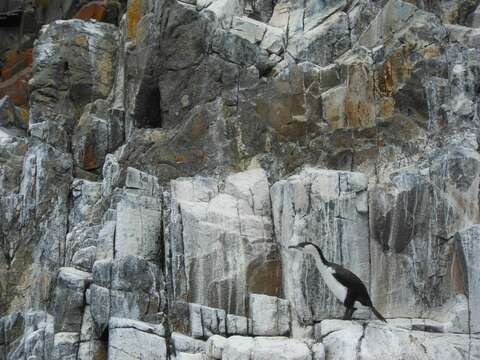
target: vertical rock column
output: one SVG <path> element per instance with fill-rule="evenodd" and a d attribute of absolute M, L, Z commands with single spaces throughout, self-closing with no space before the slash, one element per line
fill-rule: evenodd
<path fill-rule="evenodd" d="M 363 174 L 357 173 L 306 168 L 300 173 L 273 184 L 271 191 L 276 238 L 282 249 L 283 289 L 285 298 L 291 302 L 294 323 L 306 325 L 325 318 L 343 315 L 343 309 L 323 282 L 313 260 L 299 252 L 287 247 L 305 241 L 309 241 L 319 246 L 328 260 L 342 264 L 358 275 L 368 287 L 370 279 L 369 268 L 369 242 L 367 188 L 367 178 Z"/>
<path fill-rule="evenodd" d="M 443 150 L 415 166 L 405 168 L 391 174 L 389 181 L 376 185 L 370 189 L 370 199 L 372 271 L 372 298 L 383 315 L 389 317 L 430 317 L 429 312 L 435 313 L 435 317 L 443 316 L 440 308 L 459 294 L 466 294 L 463 276 L 453 238 L 456 232 L 480 221 L 478 202 L 479 191 L 480 157 L 476 151 L 465 147 L 456 147 Z"/>
<path fill-rule="evenodd" d="M 213 178 L 204 178 L 198 177 L 177 179 L 171 182 L 171 208 L 168 217 L 167 235 L 168 240 L 167 257 L 171 271 L 169 282 L 172 300 L 182 300 L 222 309 L 231 314 L 245 315 L 248 293 L 263 293 L 276 296 L 280 290 L 280 266 L 276 245 L 273 241 L 272 235 L 271 211 L 268 181 L 264 170 L 251 170 L 229 176 L 223 182 Z"/>

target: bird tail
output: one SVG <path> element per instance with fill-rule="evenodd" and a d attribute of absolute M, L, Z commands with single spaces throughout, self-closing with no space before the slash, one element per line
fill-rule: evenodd
<path fill-rule="evenodd" d="M 378 319 L 386 323 L 387 321 L 375 308 L 372 304 L 371 309 L 372 311 Z"/>

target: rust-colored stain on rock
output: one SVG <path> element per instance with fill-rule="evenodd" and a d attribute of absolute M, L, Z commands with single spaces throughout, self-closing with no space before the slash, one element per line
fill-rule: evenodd
<path fill-rule="evenodd" d="M 73 17 L 75 19 L 80 19 L 85 21 L 93 19 L 98 21 L 102 21 L 105 19 L 107 12 L 103 1 L 95 1 L 87 4 L 82 7 Z"/>
<path fill-rule="evenodd" d="M 88 144 L 84 147 L 83 160 L 83 168 L 86 170 L 92 170 L 97 168 L 96 153 L 94 144 Z"/>
<path fill-rule="evenodd" d="M 136 39 L 137 35 L 137 25 L 142 17 L 141 6 L 141 0 L 131 0 L 128 2 L 127 15 L 127 34 L 129 39 Z"/>

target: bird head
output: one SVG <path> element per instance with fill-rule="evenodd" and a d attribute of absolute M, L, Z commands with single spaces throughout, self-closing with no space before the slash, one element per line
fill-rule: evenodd
<path fill-rule="evenodd" d="M 318 246 L 317 246 L 310 242 L 302 242 L 300 243 L 296 244 L 298 245 L 289 246 L 290 249 L 294 249 L 302 251 L 306 253 L 309 253 L 313 255 L 317 255 L 318 257 Z"/>
<path fill-rule="evenodd" d="M 319 257 L 319 255 L 322 260 L 322 262 L 326 263 L 326 261 L 320 248 L 316 245 L 310 242 L 301 242 L 296 245 L 290 246 L 289 245 L 289 249 L 292 249 L 299 250 L 305 253 L 305 254 L 309 254 L 313 256 L 318 258 Z"/>

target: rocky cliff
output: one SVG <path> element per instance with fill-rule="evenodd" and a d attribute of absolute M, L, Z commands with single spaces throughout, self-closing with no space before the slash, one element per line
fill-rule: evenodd
<path fill-rule="evenodd" d="M 480 6 L 477 0 L 242 0 L 8 1 L 0 6 L 0 54 L 2 60 L 0 114 L 0 360 L 27 360 L 220 359 L 225 360 L 480 359 Z M 300 241 L 311 241 L 322 248 L 327 258 L 353 270 L 366 284 L 376 307 L 389 321 L 381 324 L 365 307 L 357 311 L 353 321 L 342 321 L 343 308 L 326 288 L 311 258 L 287 249 Z"/>

